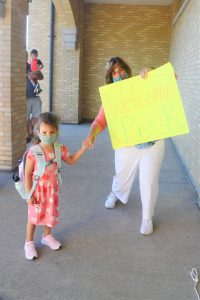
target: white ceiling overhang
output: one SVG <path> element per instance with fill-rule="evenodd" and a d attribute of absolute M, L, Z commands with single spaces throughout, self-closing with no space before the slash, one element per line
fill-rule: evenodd
<path fill-rule="evenodd" d="M 174 0 L 82 0 L 86 3 L 106 4 L 110 4 L 131 5 L 166 5 L 164 6 L 171 5 L 173 1 Z"/>

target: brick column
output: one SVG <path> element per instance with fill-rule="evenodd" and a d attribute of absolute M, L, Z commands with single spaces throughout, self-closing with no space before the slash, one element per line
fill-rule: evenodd
<path fill-rule="evenodd" d="M 55 32 L 56 36 L 55 51 L 56 58 L 60 61 L 60 64 L 55 64 L 55 73 L 59 76 L 55 76 L 54 85 L 54 109 L 59 112 L 60 116 L 62 122 L 71 123 L 79 123 L 82 117 L 81 114 L 81 81 L 82 67 L 81 60 L 82 62 L 83 34 L 83 16 L 84 6 L 82 2 L 78 0 L 72 1 L 61 1 L 63 8 L 63 12 L 65 17 L 63 19 L 60 13 L 56 7 L 56 15 Z M 78 39 L 77 48 L 74 50 L 69 50 L 65 49 L 63 42 L 63 37 L 64 29 L 72 28 L 78 31 Z"/>
<path fill-rule="evenodd" d="M 6 0 L 5 15 L 3 19 L 0 18 L 0 97 L 0 170 L 11 170 L 17 165 L 17 161 L 21 156 L 25 149 L 26 143 L 25 144 L 26 132 L 26 106 L 25 83 L 25 74 L 26 54 L 25 50 L 26 38 L 26 19 L 28 4 L 28 0 Z"/>
<path fill-rule="evenodd" d="M 173 0 L 172 5 L 172 22 L 176 16 L 177 13 L 180 7 L 180 0 Z"/>

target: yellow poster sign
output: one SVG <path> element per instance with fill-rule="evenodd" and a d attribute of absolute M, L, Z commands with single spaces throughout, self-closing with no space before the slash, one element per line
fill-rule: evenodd
<path fill-rule="evenodd" d="M 105 114 L 112 143 L 114 149 L 130 146 L 142 143 L 179 135 L 184 134 L 189 132 L 188 126 L 174 73 L 173 66 L 169 63 L 168 63 L 148 73 L 148 78 L 144 80 L 139 76 L 134 77 L 118 82 L 104 86 L 99 88 Z"/>

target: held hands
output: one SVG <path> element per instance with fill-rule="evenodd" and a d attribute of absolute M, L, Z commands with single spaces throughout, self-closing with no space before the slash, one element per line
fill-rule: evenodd
<path fill-rule="evenodd" d="M 85 146 L 84 139 L 82 142 L 81 151 L 84 153 L 87 149 L 86 144 Z"/>
<path fill-rule="evenodd" d="M 89 148 L 88 147 L 86 143 L 84 139 L 82 142 L 81 148 L 80 149 L 83 154 L 86 150 L 91 149 Z"/>
<path fill-rule="evenodd" d="M 89 150 L 93 149 L 95 139 L 94 136 L 89 134 L 83 141 L 83 144 L 86 149 L 91 149 Z"/>

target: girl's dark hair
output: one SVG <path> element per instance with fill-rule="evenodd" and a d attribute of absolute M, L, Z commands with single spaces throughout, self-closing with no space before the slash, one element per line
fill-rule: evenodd
<path fill-rule="evenodd" d="M 59 121 L 60 121 L 58 117 L 55 113 L 49 112 L 44 112 L 46 113 L 41 113 L 38 119 L 36 126 L 36 130 L 39 130 L 40 128 L 41 123 L 44 123 L 54 127 L 57 131 L 59 128 Z M 40 140 L 36 133 L 34 140 L 35 145 L 36 144 L 40 143 Z"/>
<path fill-rule="evenodd" d="M 38 55 L 38 51 L 35 49 L 31 49 L 30 54 L 33 55 L 31 54 Z"/>
<path fill-rule="evenodd" d="M 105 83 L 108 84 L 112 83 L 113 82 L 112 77 L 112 73 L 115 67 L 118 65 L 125 70 L 129 77 L 132 77 L 132 73 L 131 69 L 127 63 L 121 58 L 116 56 L 117 57 L 111 57 L 107 62 L 105 68 Z"/>

